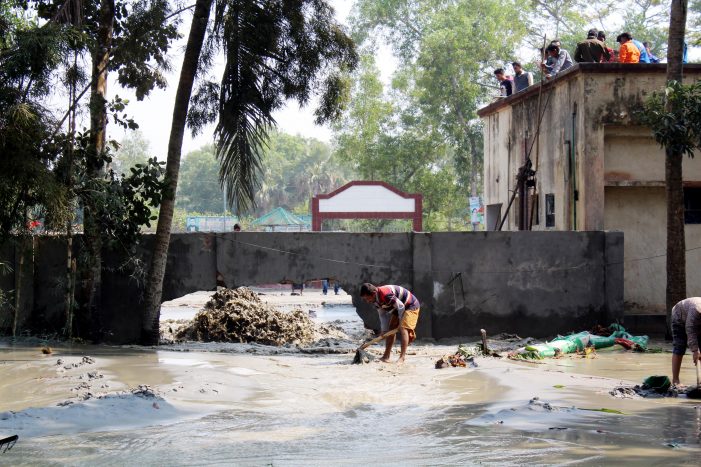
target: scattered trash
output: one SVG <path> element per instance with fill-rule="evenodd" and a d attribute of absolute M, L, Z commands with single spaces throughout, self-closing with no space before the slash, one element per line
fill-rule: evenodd
<path fill-rule="evenodd" d="M 611 334 L 607 337 L 585 331 L 567 336 L 560 336 L 545 344 L 527 345 L 512 352 L 508 355 L 510 359 L 531 360 L 541 360 L 548 357 L 558 358 L 566 354 L 578 354 L 585 358 L 594 357 L 596 349 L 606 348 L 617 344 L 629 349 L 640 351 L 647 351 L 648 336 L 634 336 L 626 332 L 624 328 L 617 324 L 611 324 L 608 329 Z M 599 327 L 592 331 L 601 332 L 603 328 Z"/>
<path fill-rule="evenodd" d="M 611 414 L 626 415 L 626 414 L 620 411 L 614 409 L 602 408 L 579 408 L 579 410 L 591 411 L 609 413 Z"/>
<path fill-rule="evenodd" d="M 440 358 L 435 364 L 435 369 L 440 369 L 450 367 L 467 367 L 474 368 L 478 366 L 474 360 L 475 354 L 481 353 L 481 349 L 474 347 L 468 347 L 460 344 L 456 353 L 451 355 L 446 355 Z"/>
<path fill-rule="evenodd" d="M 561 389 L 565 387 L 564 385 L 559 384 L 552 386 L 557 389 Z"/>
<path fill-rule="evenodd" d="M 41 348 L 42 353 L 46 355 L 49 355 L 53 353 L 53 352 L 52 348 L 48 346 L 45 346 Z"/>

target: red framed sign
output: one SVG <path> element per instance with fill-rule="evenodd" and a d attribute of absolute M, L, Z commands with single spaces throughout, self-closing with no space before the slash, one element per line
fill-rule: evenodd
<path fill-rule="evenodd" d="M 352 181 L 328 194 L 320 194 L 312 197 L 312 231 L 321 231 L 323 219 L 412 219 L 414 231 L 422 231 L 422 195 L 405 193 L 382 181 Z"/>

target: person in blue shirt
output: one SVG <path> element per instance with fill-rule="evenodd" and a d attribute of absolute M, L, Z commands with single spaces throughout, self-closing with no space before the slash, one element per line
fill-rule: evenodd
<path fill-rule="evenodd" d="M 684 43 L 683 52 L 683 56 L 682 63 L 688 63 L 688 45 L 685 41 Z"/>
<path fill-rule="evenodd" d="M 649 55 L 646 48 L 643 44 L 643 43 L 635 39 L 632 39 L 633 44 L 637 47 L 640 52 L 640 58 L 639 62 L 642 63 L 651 63 Z"/>
<path fill-rule="evenodd" d="M 650 47 L 650 43 L 646 41 L 642 43 L 649 57 L 650 63 L 659 63 L 660 59 L 651 52 Z"/>

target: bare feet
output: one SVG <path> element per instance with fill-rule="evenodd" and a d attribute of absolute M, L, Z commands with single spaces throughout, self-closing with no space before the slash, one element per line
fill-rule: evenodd
<path fill-rule="evenodd" d="M 401 357 L 397 360 L 397 364 L 403 364 L 405 361 L 405 357 Z"/>
<path fill-rule="evenodd" d="M 383 357 L 379 360 L 382 362 L 386 363 L 390 363 L 390 361 L 389 357 Z"/>

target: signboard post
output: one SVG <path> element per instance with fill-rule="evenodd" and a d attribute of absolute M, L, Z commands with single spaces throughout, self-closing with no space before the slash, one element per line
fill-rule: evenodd
<path fill-rule="evenodd" d="M 484 209 L 482 205 L 480 197 L 469 197 L 470 215 L 470 220 L 472 224 L 473 231 L 480 230 L 480 226 L 484 224 Z"/>

